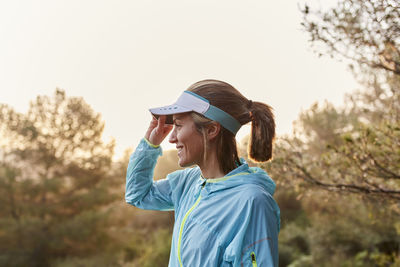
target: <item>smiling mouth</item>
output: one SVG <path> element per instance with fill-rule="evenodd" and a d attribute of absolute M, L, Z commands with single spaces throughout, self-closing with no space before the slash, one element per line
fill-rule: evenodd
<path fill-rule="evenodd" d="M 177 146 L 176 148 L 178 152 L 178 156 L 179 155 L 183 148 L 182 146 Z"/>

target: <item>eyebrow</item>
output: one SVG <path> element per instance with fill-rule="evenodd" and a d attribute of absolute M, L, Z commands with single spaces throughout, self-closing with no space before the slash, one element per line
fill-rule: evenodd
<path fill-rule="evenodd" d="M 177 116 L 173 119 L 173 123 L 177 122 L 175 121 L 178 120 L 183 120 L 181 119 L 185 116 L 183 115 L 174 115 Z"/>

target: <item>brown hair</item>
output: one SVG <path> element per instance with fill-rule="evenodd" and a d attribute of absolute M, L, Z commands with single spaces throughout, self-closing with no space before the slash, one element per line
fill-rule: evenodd
<path fill-rule="evenodd" d="M 264 103 L 251 101 L 246 98 L 236 89 L 231 85 L 225 82 L 216 80 L 203 80 L 191 85 L 187 90 L 195 93 L 209 100 L 210 104 L 219 108 L 230 114 L 242 125 L 252 121 L 251 134 L 248 150 L 250 158 L 256 161 L 261 162 L 267 161 L 272 158 L 272 148 L 275 135 L 275 124 L 271 106 Z M 239 162 L 235 137 L 233 133 L 221 126 L 221 131 L 217 138 L 217 153 L 218 159 L 223 171 L 227 173 L 236 168 Z M 204 134 L 203 128 L 210 120 L 199 114 L 196 113 L 192 115 L 196 126 L 200 133 Z"/>

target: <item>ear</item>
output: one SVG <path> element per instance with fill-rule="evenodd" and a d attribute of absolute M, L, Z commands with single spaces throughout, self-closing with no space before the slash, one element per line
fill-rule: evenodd
<path fill-rule="evenodd" d="M 210 123 L 209 123 L 206 128 L 207 138 L 210 142 L 211 141 L 217 137 L 221 130 L 221 127 L 219 123 L 214 121 Z"/>

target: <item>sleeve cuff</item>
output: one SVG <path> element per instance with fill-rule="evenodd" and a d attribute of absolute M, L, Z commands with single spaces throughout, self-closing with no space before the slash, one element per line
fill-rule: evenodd
<path fill-rule="evenodd" d="M 144 137 L 143 139 L 145 140 L 148 145 L 154 148 L 157 148 L 161 146 L 159 145 L 155 145 L 151 143 L 148 139 Z"/>

